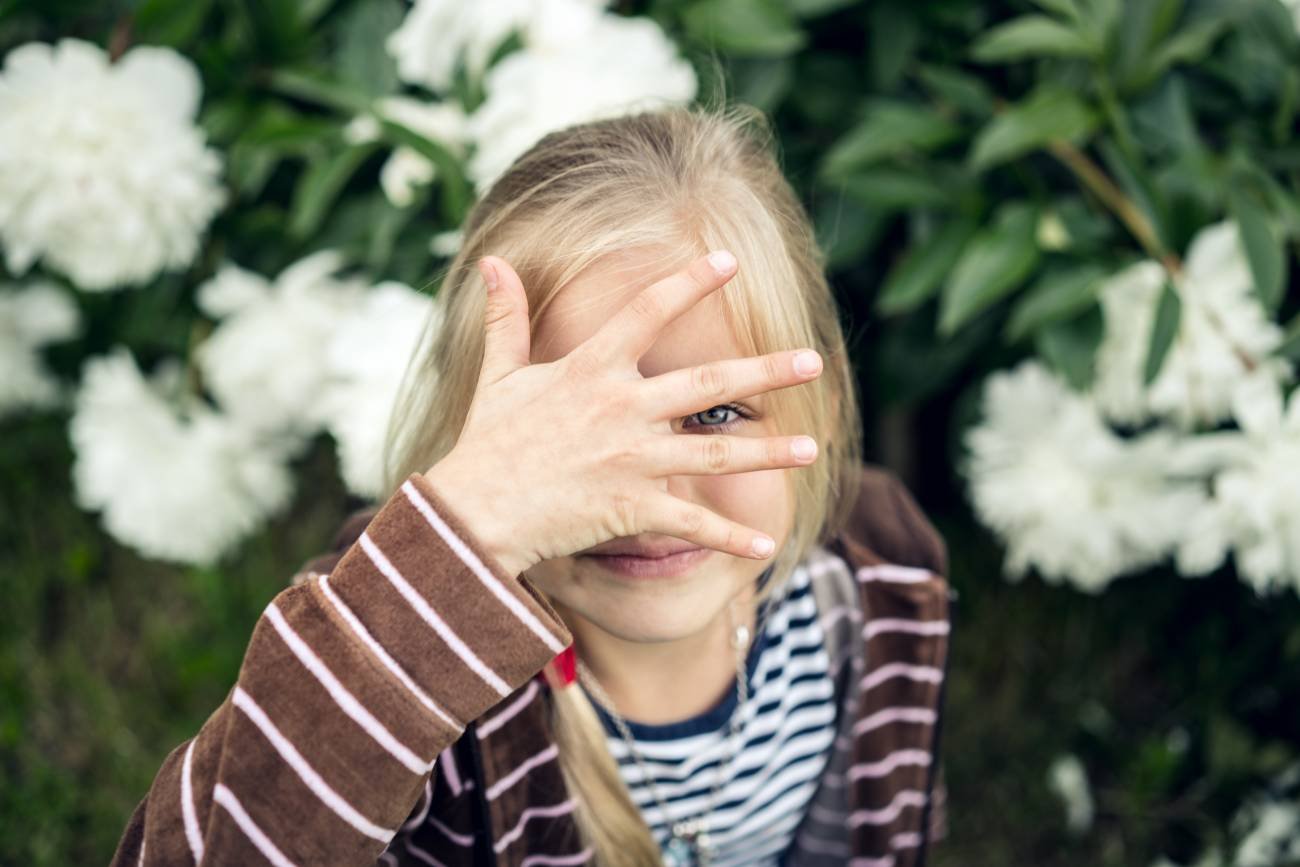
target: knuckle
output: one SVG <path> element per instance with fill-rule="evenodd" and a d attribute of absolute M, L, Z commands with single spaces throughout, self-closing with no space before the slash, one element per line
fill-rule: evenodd
<path fill-rule="evenodd" d="M 774 356 L 769 355 L 764 358 L 764 373 L 768 382 L 776 383 L 784 381 L 787 375 L 787 365 L 781 360 Z"/>
<path fill-rule="evenodd" d="M 635 535 L 637 531 L 638 504 L 635 496 L 625 491 L 618 491 L 612 496 L 611 509 L 616 523 L 615 532 L 619 535 Z"/>
<path fill-rule="evenodd" d="M 698 506 L 688 506 L 683 511 L 681 517 L 681 523 L 684 530 L 690 534 L 697 534 L 704 528 L 706 521 L 706 517 L 702 508 Z"/>
<path fill-rule="evenodd" d="M 602 362 L 591 353 L 579 350 L 570 353 L 565 359 L 566 368 L 571 374 L 584 379 L 595 377 L 602 369 Z"/>
<path fill-rule="evenodd" d="M 730 463 L 732 448 L 728 441 L 720 437 L 710 437 L 704 440 L 703 451 L 703 461 L 706 468 L 711 471 L 719 472 L 725 469 Z"/>
<path fill-rule="evenodd" d="M 720 368 L 715 365 L 706 364 L 697 366 L 692 369 L 691 378 L 692 384 L 697 394 L 706 399 L 722 399 L 727 392 L 727 377 Z"/>
<path fill-rule="evenodd" d="M 632 311 L 638 318 L 652 322 L 662 321 L 666 315 L 666 305 L 658 294 L 649 290 L 641 292 L 633 298 L 629 305 Z"/>
<path fill-rule="evenodd" d="M 727 550 L 732 551 L 736 551 L 739 547 L 738 532 L 736 526 L 728 525 L 723 532 L 722 546 Z"/>
<path fill-rule="evenodd" d="M 644 462 L 646 455 L 646 448 L 639 443 L 633 442 L 620 442 L 611 449 L 609 460 L 616 468 L 625 469 L 639 466 Z"/>

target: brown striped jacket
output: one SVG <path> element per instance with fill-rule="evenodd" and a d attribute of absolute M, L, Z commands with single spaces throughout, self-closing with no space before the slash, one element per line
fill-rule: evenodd
<path fill-rule="evenodd" d="M 124 831 L 112 864 L 506 865 L 536 867 L 590 863 L 573 818 L 574 800 L 560 773 L 546 711 L 549 688 L 537 674 L 572 638 L 562 621 L 526 579 L 504 573 L 454 513 L 454 503 L 414 473 L 383 506 L 355 514 L 340 528 L 333 551 L 309 561 L 258 618 L 234 689 L 194 736 L 169 754 Z M 946 833 L 945 788 L 938 758 L 952 609 L 945 545 L 900 482 L 879 468 L 862 467 L 862 489 L 848 530 L 818 546 L 807 560 L 836 684 L 838 733 L 831 759 L 785 862 L 794 866 L 851 864 L 855 867 L 922 866 L 930 842 Z"/>

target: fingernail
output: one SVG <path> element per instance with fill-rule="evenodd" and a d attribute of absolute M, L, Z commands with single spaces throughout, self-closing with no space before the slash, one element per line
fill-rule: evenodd
<path fill-rule="evenodd" d="M 727 251 L 722 250 L 712 252 L 708 255 L 708 259 L 711 265 L 718 274 L 725 274 L 730 272 L 736 265 L 736 260 L 734 255 Z"/>
<path fill-rule="evenodd" d="M 793 362 L 795 372 L 801 375 L 811 375 L 820 371 L 821 367 L 821 361 L 820 357 L 817 353 L 808 351 L 796 353 Z"/>
<path fill-rule="evenodd" d="M 766 537 L 757 537 L 753 540 L 752 549 L 756 555 L 763 557 L 769 556 L 773 552 L 775 545 L 774 541 Z"/>
<path fill-rule="evenodd" d="M 799 437 L 794 440 L 791 446 L 792 453 L 796 459 L 803 460 L 810 460 L 816 456 L 817 452 L 817 447 L 815 442 L 812 438 L 806 437 Z"/>
<path fill-rule="evenodd" d="M 495 268 L 491 263 L 486 260 L 480 260 L 478 263 L 479 269 L 489 291 L 494 290 L 498 284 L 498 276 Z"/>

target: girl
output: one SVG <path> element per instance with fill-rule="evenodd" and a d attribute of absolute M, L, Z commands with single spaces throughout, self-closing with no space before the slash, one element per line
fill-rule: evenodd
<path fill-rule="evenodd" d="M 258 619 L 234 690 L 195 736 L 170 754 L 122 837 L 115 864 L 535 864 L 919 864 L 944 821 L 937 755 L 950 615 L 944 544 L 893 477 L 859 463 L 860 422 L 843 338 L 809 221 L 777 165 L 771 133 L 759 113 L 737 107 L 722 111 L 670 109 L 577 126 L 547 136 L 519 159 L 474 208 L 440 294 L 441 326 L 408 373 L 389 432 L 390 499 L 344 525 L 333 553 L 312 561 Z"/>

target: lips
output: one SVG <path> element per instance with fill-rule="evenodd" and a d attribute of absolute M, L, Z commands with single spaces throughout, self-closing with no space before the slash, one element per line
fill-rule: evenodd
<path fill-rule="evenodd" d="M 701 546 L 680 539 L 668 538 L 660 540 L 638 541 L 634 538 L 629 538 L 612 540 L 581 552 L 583 555 L 596 556 L 623 556 L 659 559 L 680 553 L 699 549 Z"/>

